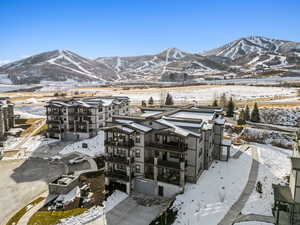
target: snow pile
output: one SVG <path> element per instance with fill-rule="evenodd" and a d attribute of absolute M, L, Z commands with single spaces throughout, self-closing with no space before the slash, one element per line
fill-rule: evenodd
<path fill-rule="evenodd" d="M 286 184 L 286 177 L 290 174 L 291 166 L 290 159 L 288 158 L 292 153 L 292 151 L 272 146 L 259 144 L 255 144 L 259 153 L 259 171 L 257 181 L 260 181 L 262 184 L 262 189 L 263 193 L 259 194 L 255 189 L 252 193 L 243 210 L 242 209 L 243 214 L 259 214 L 263 215 L 272 216 L 272 205 L 274 201 L 272 183 L 279 184 Z"/>
<path fill-rule="evenodd" d="M 255 142 L 265 144 L 269 144 L 280 147 L 292 149 L 293 143 L 293 137 L 291 133 L 281 132 L 277 131 L 260 129 L 252 128 L 244 128 L 240 136 L 243 140 L 251 142 Z"/>
<path fill-rule="evenodd" d="M 85 224 L 98 218 L 106 214 L 107 213 L 122 201 L 126 199 L 129 196 L 123 192 L 116 190 L 112 195 L 108 197 L 107 201 L 103 202 L 104 207 L 99 206 L 95 206 L 89 209 L 85 212 L 77 216 L 72 217 L 60 220 L 60 225 L 78 225 Z"/>
<path fill-rule="evenodd" d="M 280 125 L 291 126 L 298 126 L 296 125 L 300 124 L 300 112 L 298 108 L 291 110 L 280 108 L 267 108 L 265 109 L 261 109 L 260 111 L 260 115 L 262 122 L 270 124 Z"/>
<path fill-rule="evenodd" d="M 75 198 L 80 196 L 80 188 L 78 187 L 73 188 L 70 192 L 66 193 L 68 194 L 63 194 L 59 195 L 55 201 L 60 201 L 64 204 L 67 204 L 75 200 Z"/>
<path fill-rule="evenodd" d="M 104 154 L 104 133 L 103 131 L 99 131 L 98 135 L 92 138 L 83 140 L 83 141 L 76 142 L 67 146 L 59 153 L 63 155 L 76 152 L 79 153 L 92 157 L 98 156 L 99 155 Z M 83 148 L 81 144 L 85 143 L 89 146 L 87 148 Z"/>
<path fill-rule="evenodd" d="M 174 225 L 185 224 L 195 225 L 198 224 L 213 225 L 218 224 L 238 198 L 240 194 L 243 190 L 247 182 L 252 160 L 252 157 L 247 153 L 242 154 L 239 159 L 229 159 L 229 162 L 214 162 L 209 170 L 205 171 L 200 177 L 197 184 L 186 184 L 185 191 L 183 194 L 177 196 L 173 206 L 178 212 Z"/>

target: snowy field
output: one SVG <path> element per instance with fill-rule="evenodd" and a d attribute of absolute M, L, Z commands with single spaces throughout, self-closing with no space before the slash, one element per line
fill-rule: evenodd
<path fill-rule="evenodd" d="M 65 155 L 67 154 L 76 152 L 79 153 L 92 157 L 98 156 L 102 154 L 104 154 L 104 133 L 103 131 L 99 131 L 98 135 L 95 137 L 74 143 L 66 146 L 60 153 L 61 155 Z M 82 148 L 82 144 L 85 143 L 89 146 L 86 148 Z"/>
<path fill-rule="evenodd" d="M 258 98 L 275 97 L 295 96 L 296 90 L 292 88 L 268 87 L 242 86 L 233 85 L 233 86 L 227 85 L 229 86 L 206 86 L 182 87 L 162 89 L 139 89 L 131 91 L 117 91 L 113 94 L 118 95 L 127 95 L 133 103 L 140 102 L 143 100 L 148 100 L 152 96 L 154 99 L 154 101 L 159 101 L 162 95 L 163 95 L 167 92 L 173 96 L 174 100 L 178 102 L 189 101 L 193 101 L 201 103 L 212 102 L 215 98 L 221 96 L 224 92 L 227 97 L 231 97 L 235 100 L 248 100 Z"/>
<path fill-rule="evenodd" d="M 22 118 L 41 118 L 46 117 L 46 111 L 44 106 L 40 106 L 26 105 L 15 105 L 15 109 L 16 113 L 17 114 L 21 115 Z"/>
<path fill-rule="evenodd" d="M 257 148 L 259 155 L 259 172 L 257 180 L 262 183 L 263 191 L 261 195 L 254 190 L 244 208 L 242 211 L 243 214 L 259 214 L 268 216 L 272 216 L 272 212 L 271 210 L 273 202 L 273 196 L 272 183 L 279 184 L 285 184 L 286 182 L 285 177 L 290 174 L 291 166 L 290 159 L 288 158 L 292 153 L 292 151 L 268 145 L 260 144 L 252 144 Z"/>
<path fill-rule="evenodd" d="M 238 159 L 234 159 L 230 158 L 228 162 L 214 162 L 209 170 L 205 171 L 201 176 L 196 184 L 188 184 L 186 185 L 184 194 L 178 195 L 174 203 L 174 208 L 178 209 L 177 220 L 172 224 L 177 225 L 187 224 L 192 225 L 202 224 L 209 225 L 216 225 L 225 215 L 229 209 L 236 201 L 246 185 L 252 161 L 252 157 L 246 153 Z"/>

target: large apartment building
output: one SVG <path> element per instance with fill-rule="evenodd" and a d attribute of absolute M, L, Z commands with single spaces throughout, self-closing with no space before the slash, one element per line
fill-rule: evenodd
<path fill-rule="evenodd" d="M 47 136 L 53 138 L 77 140 L 88 138 L 96 136 L 99 129 L 104 126 L 105 121 L 112 117 L 114 115 L 127 115 L 129 112 L 129 97 L 124 97 L 103 96 L 101 97 L 79 98 L 51 100 L 46 106 L 46 110 L 48 129 Z"/>
<path fill-rule="evenodd" d="M 164 106 L 157 108 L 142 108 L 140 114 L 129 116 L 113 116 L 111 120 L 106 122 L 105 133 L 105 169 L 106 173 L 105 182 L 108 189 L 119 189 L 130 194 L 132 190 L 138 192 L 154 195 L 167 196 L 172 196 L 177 193 L 184 191 L 184 187 L 186 182 L 196 183 L 203 171 L 209 168 L 213 160 L 227 160 L 229 152 L 230 144 L 223 141 L 223 131 L 224 125 L 223 112 L 223 108 L 203 107 L 193 107 L 189 105 L 180 107 L 173 106 L 169 107 Z"/>
<path fill-rule="evenodd" d="M 275 225 L 300 225 L 300 131 L 296 132 L 296 137 L 294 145 L 294 149 L 292 157 L 290 157 L 291 161 L 291 173 L 289 179 L 289 184 L 287 185 L 273 184 L 274 199 L 274 203 L 273 212 L 275 219 Z"/>
<path fill-rule="evenodd" d="M 9 101 L 8 98 L 1 98 L 0 101 L 0 142 L 4 141 L 6 137 L 6 132 L 10 130 L 9 129 L 14 127 L 15 123 L 14 110 L 14 104 Z"/>

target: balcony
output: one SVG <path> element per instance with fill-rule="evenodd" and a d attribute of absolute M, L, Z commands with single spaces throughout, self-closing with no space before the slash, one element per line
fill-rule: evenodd
<path fill-rule="evenodd" d="M 105 142 L 105 146 L 112 146 L 123 147 L 130 148 L 134 146 L 134 141 L 131 139 L 130 139 L 127 141 L 114 140 L 113 138 L 108 138 L 110 139 L 106 139 Z"/>
<path fill-rule="evenodd" d="M 158 181 L 162 182 L 176 185 L 180 185 L 180 178 L 179 174 L 171 173 L 169 174 L 158 174 L 157 179 Z"/>
<path fill-rule="evenodd" d="M 129 182 L 129 177 L 125 172 L 117 171 L 107 171 L 106 173 L 105 171 L 105 176 L 113 180 L 121 180 L 127 182 Z"/>
<path fill-rule="evenodd" d="M 164 160 L 158 160 L 158 162 L 157 166 L 160 167 L 168 168 L 178 170 L 180 170 L 180 162 L 175 162 Z"/>
<path fill-rule="evenodd" d="M 62 120 L 58 119 L 50 119 L 45 122 L 48 124 L 61 124 L 64 122 Z"/>
<path fill-rule="evenodd" d="M 48 130 L 46 131 L 50 132 L 59 133 L 63 132 L 63 129 L 57 128 L 55 128 L 51 127 L 53 128 L 48 128 Z"/>
<path fill-rule="evenodd" d="M 46 115 L 63 115 L 63 112 L 59 111 L 46 111 Z"/>
<path fill-rule="evenodd" d="M 183 143 L 176 143 L 172 142 L 166 143 L 155 143 L 151 142 L 151 143 L 146 144 L 146 147 L 150 149 L 150 150 L 157 151 L 164 151 L 181 152 L 185 152 L 188 148 L 187 144 Z"/>
<path fill-rule="evenodd" d="M 107 156 L 106 155 L 105 160 L 109 162 L 122 164 L 129 165 L 129 164 L 134 162 L 134 158 L 130 158 L 128 159 L 127 157 L 117 156 Z"/>

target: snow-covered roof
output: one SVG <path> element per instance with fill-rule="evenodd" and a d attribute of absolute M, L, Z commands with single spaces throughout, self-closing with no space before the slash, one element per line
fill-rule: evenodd
<path fill-rule="evenodd" d="M 162 113 L 162 111 L 154 111 L 150 110 L 146 110 L 142 112 L 144 113 L 139 116 L 144 117 L 148 117 L 156 115 Z"/>
<path fill-rule="evenodd" d="M 115 99 L 101 99 L 103 103 L 103 106 L 108 106 L 112 104 L 114 100 Z"/>
<path fill-rule="evenodd" d="M 152 130 L 152 128 L 138 123 L 132 122 L 134 123 L 129 123 L 126 125 L 133 127 L 131 128 L 135 128 L 144 132 L 148 132 Z"/>
<path fill-rule="evenodd" d="M 179 118 L 194 119 L 201 119 L 203 121 L 208 121 L 213 119 L 214 115 L 214 113 L 212 112 L 198 112 L 184 111 L 180 111 L 173 114 L 169 115 L 169 117 Z"/>
<path fill-rule="evenodd" d="M 159 120 L 155 120 L 159 123 L 163 124 L 172 128 L 174 128 L 174 132 L 179 134 L 183 136 L 193 135 L 194 136 L 200 137 L 201 134 L 199 133 L 194 132 L 187 129 L 185 129 L 181 127 L 179 127 L 172 123 L 174 121 L 170 121 L 163 119 L 157 119 Z"/>
<path fill-rule="evenodd" d="M 164 116 L 164 117 L 161 118 L 169 121 L 167 122 L 169 122 L 177 126 L 182 127 L 198 128 L 201 128 L 202 126 L 202 122 L 196 122 L 180 121 L 176 121 L 171 119 L 173 118 L 169 118 Z"/>

